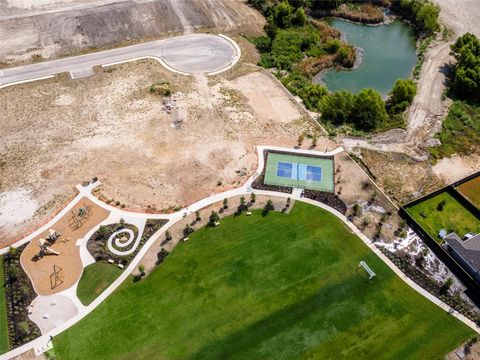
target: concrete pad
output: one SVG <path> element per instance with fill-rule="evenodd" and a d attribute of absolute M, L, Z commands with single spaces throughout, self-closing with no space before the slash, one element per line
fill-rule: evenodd
<path fill-rule="evenodd" d="M 39 326 L 42 334 L 44 334 L 53 329 L 61 325 L 73 317 L 78 314 L 78 309 L 70 298 L 60 295 L 52 295 L 50 296 L 38 296 L 32 303 L 31 310 L 31 314 L 29 314 L 29 318 Z"/>

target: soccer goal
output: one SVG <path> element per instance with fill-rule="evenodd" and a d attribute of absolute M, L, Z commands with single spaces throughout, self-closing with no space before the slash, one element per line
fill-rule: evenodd
<path fill-rule="evenodd" d="M 367 265 L 365 261 L 361 260 L 357 268 L 358 271 L 358 268 L 363 267 L 368 274 L 369 275 L 369 279 L 367 280 L 371 280 L 373 277 L 377 276 L 376 275 L 372 269 Z"/>

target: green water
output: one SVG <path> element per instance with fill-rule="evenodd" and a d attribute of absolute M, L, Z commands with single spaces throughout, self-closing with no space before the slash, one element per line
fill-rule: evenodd
<path fill-rule="evenodd" d="M 416 37 L 412 27 L 400 21 L 396 21 L 388 25 L 370 26 L 349 22 L 338 19 L 328 19 L 328 23 L 338 29 L 345 34 L 349 43 L 363 49 L 363 61 L 359 67 L 354 70 L 328 71 L 321 79 L 330 91 L 335 91 L 343 89 L 356 93 L 365 88 L 370 87 L 378 91 L 383 95 L 387 95 L 397 79 L 409 77 L 416 61 Z"/>

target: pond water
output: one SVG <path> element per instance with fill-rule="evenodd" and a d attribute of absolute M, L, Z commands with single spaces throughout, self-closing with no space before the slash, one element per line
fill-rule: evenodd
<path fill-rule="evenodd" d="M 401 21 L 395 21 L 387 25 L 369 26 L 332 18 L 327 20 L 328 23 L 341 31 L 346 37 L 349 43 L 363 49 L 363 60 L 360 66 L 353 70 L 329 71 L 316 77 L 315 82 L 322 81 L 330 91 L 347 90 L 356 93 L 365 88 L 370 87 L 378 91 L 383 95 L 387 95 L 396 80 L 409 77 L 416 61 L 416 37 L 413 28 Z"/>

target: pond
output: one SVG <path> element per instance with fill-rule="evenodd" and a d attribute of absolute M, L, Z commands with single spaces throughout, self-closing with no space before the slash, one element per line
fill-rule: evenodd
<path fill-rule="evenodd" d="M 358 68 L 351 70 L 331 70 L 321 75 L 317 75 L 315 82 L 324 82 L 330 91 L 347 90 L 356 93 L 365 88 L 370 87 L 375 89 L 385 96 L 392 88 L 396 80 L 409 77 L 416 61 L 416 38 L 413 28 L 401 21 L 395 21 L 387 25 L 373 26 L 364 25 L 330 17 L 327 22 L 342 32 L 346 37 L 349 43 L 363 49 L 363 60 Z"/>

